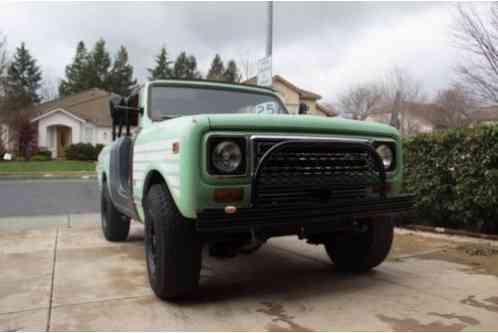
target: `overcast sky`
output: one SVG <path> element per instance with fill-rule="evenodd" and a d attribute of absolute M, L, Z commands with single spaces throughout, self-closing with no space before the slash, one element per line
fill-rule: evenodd
<path fill-rule="evenodd" d="M 274 73 L 280 74 L 303 88 L 320 93 L 326 101 L 334 101 L 338 95 L 351 86 L 381 78 L 394 67 L 402 68 L 422 82 L 424 91 L 429 95 L 449 84 L 453 77 L 453 69 L 459 60 L 460 55 L 451 42 L 449 30 L 456 13 L 452 3 L 339 3 L 279 2 L 274 4 Z M 53 81 L 64 76 L 64 67 L 71 62 L 78 41 L 83 40 L 91 47 L 100 36 L 105 39 L 112 54 L 122 43 L 128 48 L 130 59 L 140 82 L 147 78 L 146 68 L 153 65 L 153 59 L 163 44 L 174 58 L 182 49 L 196 56 L 202 72 L 206 73 L 209 64 L 215 54 L 220 53 L 223 59 L 249 60 L 254 62 L 265 54 L 266 2 L 252 3 L 137 3 L 101 2 L 96 3 L 18 3 L 0 4 L 0 31 L 6 34 L 10 51 L 23 40 L 37 59 L 46 77 Z"/>

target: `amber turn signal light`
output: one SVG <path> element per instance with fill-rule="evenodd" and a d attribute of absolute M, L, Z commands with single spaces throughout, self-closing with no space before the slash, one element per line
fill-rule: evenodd
<path fill-rule="evenodd" d="M 241 188 L 219 188 L 214 190 L 214 201 L 223 203 L 230 202 L 237 202 L 242 200 L 243 196 L 243 189 Z"/>

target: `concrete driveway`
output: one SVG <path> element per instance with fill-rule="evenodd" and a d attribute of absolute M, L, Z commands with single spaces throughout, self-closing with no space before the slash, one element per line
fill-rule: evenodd
<path fill-rule="evenodd" d="M 154 297 L 148 285 L 143 248 L 143 228 L 137 224 L 133 225 L 130 241 L 123 243 L 109 243 L 102 238 L 95 214 L 37 218 L 0 218 L 0 330 L 266 330 L 270 331 L 353 330 L 429 330 L 433 331 L 498 330 L 498 250 L 483 242 L 469 243 L 460 240 L 398 232 L 393 252 L 387 262 L 369 274 L 360 276 L 335 272 L 322 248 L 306 244 L 293 237 L 273 240 L 253 255 L 222 260 L 204 257 L 200 291 L 197 298 L 177 304 L 163 302 Z"/>

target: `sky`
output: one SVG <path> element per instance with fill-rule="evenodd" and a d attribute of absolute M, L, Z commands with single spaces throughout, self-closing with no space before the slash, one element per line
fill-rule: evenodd
<path fill-rule="evenodd" d="M 454 78 L 454 68 L 461 60 L 461 54 L 452 41 L 450 32 L 455 20 L 455 5 L 451 3 L 380 2 L 356 3 L 275 2 L 274 7 L 274 30 L 273 73 L 281 75 L 302 88 L 322 94 L 324 102 L 334 102 L 351 87 L 382 79 L 395 68 L 401 69 L 420 83 L 424 92 L 429 96 L 451 84 Z M 265 56 L 267 9 L 265 2 L 206 2 L 202 3 L 114 2 L 0 3 L 0 32 L 6 35 L 10 53 L 23 40 L 41 66 L 45 79 L 53 86 L 64 76 L 64 68 L 73 58 L 77 42 L 83 40 L 90 48 L 100 36 L 106 40 L 109 51 L 114 54 L 122 44 L 128 48 L 130 61 L 140 82 L 147 79 L 147 68 L 153 66 L 155 56 L 163 45 L 174 58 L 183 50 L 196 56 L 201 70 L 205 75 L 215 54 L 219 53 L 225 61 L 234 58 L 239 64 L 254 63 Z M 255 72 L 255 66 L 250 66 L 250 74 Z"/>

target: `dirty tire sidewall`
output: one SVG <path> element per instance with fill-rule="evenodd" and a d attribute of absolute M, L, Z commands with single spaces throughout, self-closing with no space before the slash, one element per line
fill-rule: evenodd
<path fill-rule="evenodd" d="M 101 224 L 103 233 L 106 240 L 111 241 L 125 241 L 128 237 L 130 226 L 130 219 L 122 214 L 116 209 L 111 200 L 108 191 L 107 184 L 104 183 L 102 187 L 101 196 Z"/>
<path fill-rule="evenodd" d="M 165 184 L 154 184 L 147 193 L 145 204 L 145 243 L 146 258 L 150 284 L 155 294 L 160 298 L 166 300 L 175 300 L 192 294 L 197 288 L 199 283 L 202 255 L 202 246 L 195 230 L 194 222 L 184 218 L 178 210 Z M 152 261 L 156 264 L 151 265 Z"/>
<path fill-rule="evenodd" d="M 343 232 L 335 234 L 329 241 L 325 242 L 325 248 L 328 255 L 339 271 L 357 272 L 359 273 L 368 271 L 382 263 L 388 255 L 392 245 L 394 233 L 394 228 L 390 218 L 382 217 L 371 219 L 368 224 L 368 230 L 365 232 Z"/>

